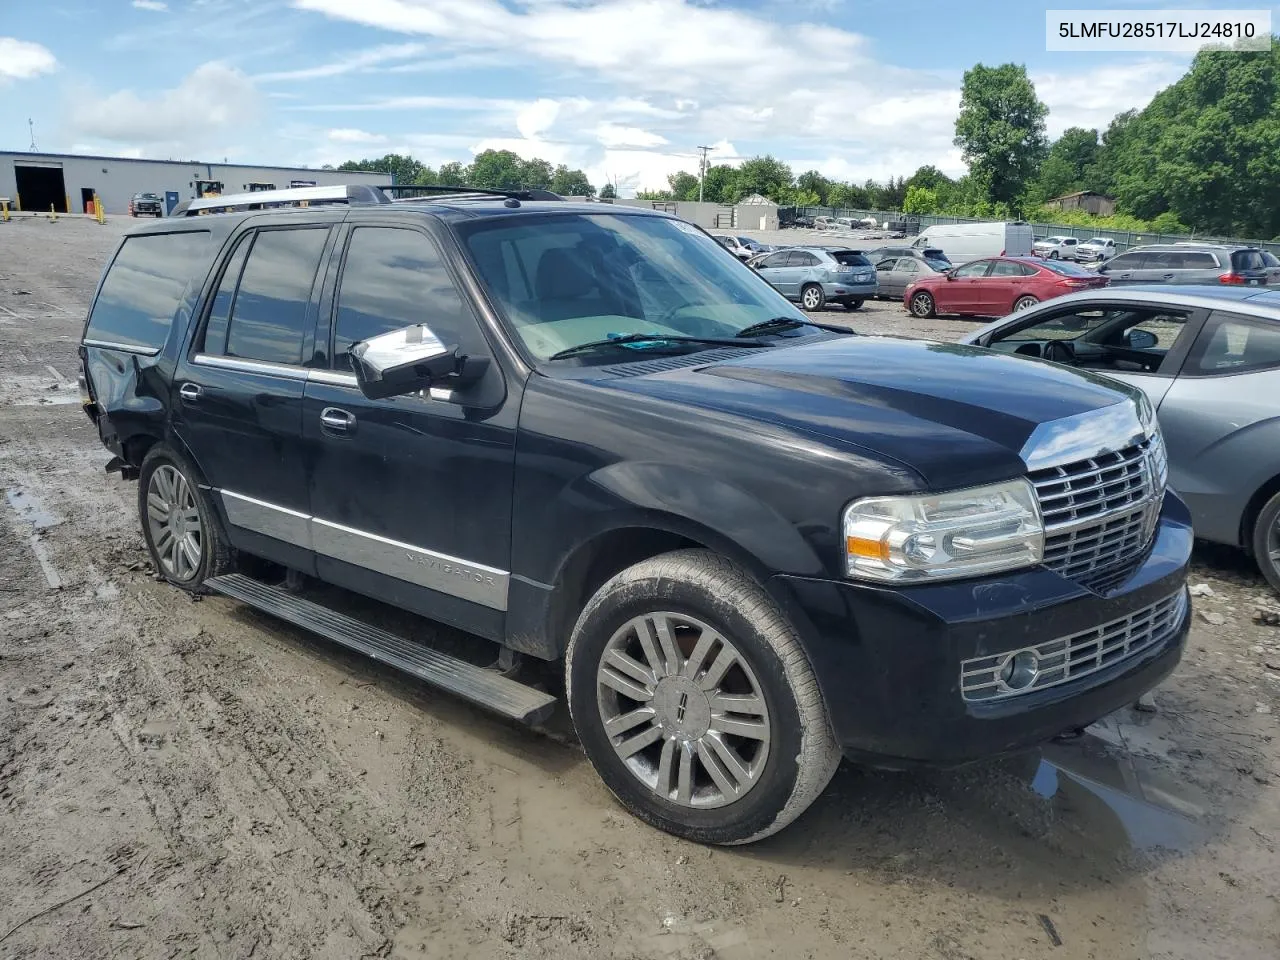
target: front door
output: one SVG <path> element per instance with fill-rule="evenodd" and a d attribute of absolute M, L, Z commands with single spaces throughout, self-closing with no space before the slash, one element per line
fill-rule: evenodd
<path fill-rule="evenodd" d="M 993 261 L 985 260 L 977 260 L 966 264 L 956 269 L 951 279 L 945 282 L 937 288 L 938 298 L 938 310 L 946 312 L 973 313 L 980 312 L 984 293 L 983 289 L 984 279 Z"/>
<path fill-rule="evenodd" d="M 791 266 L 793 251 L 781 251 L 771 255 L 759 264 L 757 269 L 761 276 L 785 296 L 792 297 L 797 296 L 798 284 L 795 279 L 799 274 L 799 270 Z"/>
<path fill-rule="evenodd" d="M 492 638 L 501 637 L 507 598 L 517 399 L 508 398 L 501 369 L 491 361 L 482 379 L 455 393 L 443 385 L 427 394 L 369 400 L 358 389 L 347 350 L 354 342 L 422 322 L 445 344 L 457 344 L 461 355 L 492 360 L 489 345 L 441 252 L 440 239 L 423 229 L 420 218 L 390 227 L 384 215 L 374 225 L 354 215 L 335 259 L 336 289 L 327 295 L 316 340 L 316 359 L 329 369 L 314 373 L 305 388 L 302 432 L 311 469 L 311 527 L 318 574 L 325 579 Z"/>
<path fill-rule="evenodd" d="M 305 571 L 311 566 L 306 515 L 308 500 L 306 471 L 302 455 L 302 415 L 305 346 L 314 325 L 318 290 L 317 275 L 331 232 L 327 225 L 292 228 L 264 228 L 242 234 L 225 262 L 189 352 L 180 360 L 173 386 L 173 428 L 191 454 L 224 511 L 230 538 L 235 546 Z"/>

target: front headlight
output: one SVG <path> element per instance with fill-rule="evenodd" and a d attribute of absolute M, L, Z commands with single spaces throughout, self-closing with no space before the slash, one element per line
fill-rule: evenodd
<path fill-rule="evenodd" d="M 1044 546 L 1043 523 L 1034 489 L 1028 480 L 1021 479 L 946 493 L 861 499 L 847 506 L 842 517 L 848 576 L 876 581 L 913 582 L 946 580 L 1032 566 L 1042 561 Z"/>

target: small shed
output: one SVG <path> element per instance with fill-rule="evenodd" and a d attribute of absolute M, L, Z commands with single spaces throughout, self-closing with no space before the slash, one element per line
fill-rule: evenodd
<path fill-rule="evenodd" d="M 1094 191 L 1079 191 L 1045 201 L 1045 206 L 1052 207 L 1063 210 L 1082 210 L 1092 215 L 1099 216 L 1110 216 L 1115 213 L 1116 201 L 1112 198 Z"/>

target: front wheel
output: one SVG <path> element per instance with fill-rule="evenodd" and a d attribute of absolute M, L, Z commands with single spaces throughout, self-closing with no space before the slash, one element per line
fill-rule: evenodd
<path fill-rule="evenodd" d="M 1027 295 L 1018 298 L 1013 304 L 1012 308 L 1013 312 L 1019 312 L 1027 309 L 1039 303 L 1037 298 L 1033 296 Z"/>
<path fill-rule="evenodd" d="M 821 287 L 816 284 L 811 284 L 804 287 L 801 293 L 801 301 L 802 305 L 806 311 L 815 312 L 820 311 L 825 306 L 825 295 Z"/>
<path fill-rule="evenodd" d="M 847 310 L 851 311 L 855 311 L 859 309 L 863 306 L 865 301 L 862 299 L 845 301 L 844 305 Z"/>
<path fill-rule="evenodd" d="M 1056 250 L 1052 250 L 1049 255 L 1049 259 L 1056 260 L 1060 258 L 1059 252 Z"/>
<path fill-rule="evenodd" d="M 1275 590 L 1280 591 L 1280 493 L 1276 493 L 1263 507 L 1254 526 L 1252 545 L 1255 558 L 1261 572 Z"/>
<path fill-rule="evenodd" d="M 586 753 L 605 784 L 634 815 L 660 829 L 697 842 L 733 845 L 755 841 L 779 831 L 802 813 L 829 782 L 840 756 L 814 674 L 791 626 L 769 595 L 739 567 L 708 551 L 688 549 L 642 561 L 609 580 L 586 605 L 572 633 L 566 657 L 566 678 L 571 716 Z"/>
<path fill-rule="evenodd" d="M 933 298 L 929 293 L 923 291 L 913 294 L 910 300 L 910 310 L 913 315 L 919 318 L 930 318 L 935 316 L 935 303 Z"/>

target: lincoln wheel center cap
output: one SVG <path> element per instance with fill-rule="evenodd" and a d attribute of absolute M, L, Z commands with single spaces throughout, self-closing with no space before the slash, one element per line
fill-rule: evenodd
<path fill-rule="evenodd" d="M 711 720 L 711 707 L 706 693 L 693 681 L 683 677 L 664 677 L 657 685 L 653 700 L 653 707 L 660 726 L 666 733 L 693 740 L 701 739 L 708 731 Z"/>

